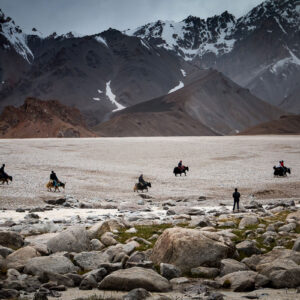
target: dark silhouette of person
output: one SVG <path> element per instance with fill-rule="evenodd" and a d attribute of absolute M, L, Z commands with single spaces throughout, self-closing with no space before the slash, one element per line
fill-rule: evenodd
<path fill-rule="evenodd" d="M 233 213 L 235 210 L 235 206 L 237 206 L 237 210 L 239 211 L 239 205 L 240 197 L 240 193 L 239 193 L 237 188 L 235 188 L 235 191 L 232 196 L 233 196 L 234 202 L 233 209 Z"/>
<path fill-rule="evenodd" d="M 50 180 L 52 180 L 55 187 L 58 185 L 59 181 L 55 172 L 53 171 L 51 171 L 50 178 Z"/>
<path fill-rule="evenodd" d="M 146 183 L 143 177 L 143 175 L 142 173 L 139 177 L 139 182 L 142 186 L 146 186 Z"/>

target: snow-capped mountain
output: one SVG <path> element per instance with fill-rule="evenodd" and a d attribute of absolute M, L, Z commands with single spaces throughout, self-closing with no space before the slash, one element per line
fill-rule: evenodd
<path fill-rule="evenodd" d="M 151 44 L 173 51 L 186 60 L 196 64 L 203 69 L 212 67 L 218 69 L 243 86 L 248 88 L 258 96 L 274 104 L 279 104 L 295 87 L 299 81 L 300 61 L 300 1 L 292 0 L 267 0 L 256 7 L 243 17 L 237 19 L 226 11 L 222 15 L 213 17 L 206 20 L 191 16 L 180 22 L 167 22 L 159 21 L 147 24 L 136 29 L 126 31 L 127 34 L 137 36 Z M 281 87 L 273 89 L 274 85 Z"/>
<path fill-rule="evenodd" d="M 150 43 L 168 50 L 172 50 L 185 59 L 190 61 L 196 56 L 202 56 L 207 53 L 212 53 L 219 55 L 230 52 L 234 45 L 235 40 L 232 38 L 233 30 L 235 29 L 236 21 L 235 17 L 226 11 L 222 15 L 213 17 L 206 20 L 191 16 L 180 22 L 164 21 L 158 21 L 154 23 L 149 23 L 136 29 L 124 31 L 126 34 L 136 36 Z"/>
<path fill-rule="evenodd" d="M 3 49 L 10 50 L 11 48 L 17 53 L 23 57 L 23 58 L 29 62 L 33 61 L 33 56 L 32 52 L 28 46 L 27 43 L 27 35 L 23 33 L 19 26 L 16 26 L 14 21 L 9 17 L 5 16 L 1 9 L 0 10 L 0 28 L 1 42 L 1 46 Z"/>
<path fill-rule="evenodd" d="M 214 68 L 220 71 L 240 85 L 247 88 L 258 97 L 278 106 L 288 95 L 294 95 L 300 79 L 300 0 L 266 0 L 241 18 L 237 19 L 227 11 L 218 16 L 214 16 L 205 20 L 191 15 L 181 22 L 161 21 L 147 24 L 138 28 L 122 32 L 112 29 L 90 36 L 82 36 L 72 32 L 61 35 L 53 34 L 45 36 L 35 28 L 27 35 L 8 17 L 0 12 L 0 111 L 7 105 L 21 105 L 24 98 L 31 96 L 43 99 L 59 99 L 63 104 L 75 106 L 80 109 L 92 124 L 108 119 L 111 113 L 151 99 L 166 95 L 184 87 L 185 76 L 190 77 L 200 69 Z"/>

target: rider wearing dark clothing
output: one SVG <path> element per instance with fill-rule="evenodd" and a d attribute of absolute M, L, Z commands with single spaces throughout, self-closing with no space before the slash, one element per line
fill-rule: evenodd
<path fill-rule="evenodd" d="M 5 165 L 4 163 L 0 169 L 0 177 L 6 177 L 7 175 L 4 170 L 5 166 Z"/>
<path fill-rule="evenodd" d="M 235 210 L 235 206 L 237 205 L 237 209 L 239 212 L 239 207 L 240 193 L 239 193 L 237 188 L 235 188 L 235 191 L 232 196 L 233 196 L 234 200 L 233 211 Z"/>
<path fill-rule="evenodd" d="M 182 160 L 180 160 L 180 162 L 178 163 L 178 167 L 181 171 L 183 167 L 182 163 Z"/>
<path fill-rule="evenodd" d="M 142 173 L 139 177 L 139 183 L 143 185 L 144 187 L 146 184 L 146 183 L 143 177 L 143 175 Z"/>
<path fill-rule="evenodd" d="M 51 181 L 52 179 L 54 186 L 58 186 L 56 185 L 60 182 L 59 181 L 55 172 L 53 171 L 51 171 L 50 178 Z"/>

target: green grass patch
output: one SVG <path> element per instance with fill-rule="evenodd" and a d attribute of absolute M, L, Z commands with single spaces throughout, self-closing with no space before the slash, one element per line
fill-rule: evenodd
<path fill-rule="evenodd" d="M 171 224 L 161 224 L 157 225 L 139 225 L 135 226 L 135 227 L 137 231 L 136 233 L 127 233 L 126 230 L 128 229 L 123 229 L 119 231 L 117 239 L 119 243 L 124 243 L 129 239 L 133 237 L 139 237 L 144 239 L 147 240 L 155 234 L 156 234 L 160 235 L 165 229 L 173 227 L 173 225 Z M 144 251 L 153 247 L 156 240 L 153 241 L 148 241 L 152 244 L 151 245 L 147 245 L 142 243 L 141 244 L 136 250 L 140 251 Z"/>

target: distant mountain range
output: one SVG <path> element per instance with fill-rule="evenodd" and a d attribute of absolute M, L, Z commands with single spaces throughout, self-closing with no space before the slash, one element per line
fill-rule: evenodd
<path fill-rule="evenodd" d="M 196 134 L 229 134 L 278 117 L 284 110 L 295 113 L 300 113 L 299 97 L 300 65 L 300 1 L 290 0 L 267 0 L 239 19 L 227 12 L 204 20 L 191 15 L 181 22 L 159 21 L 123 32 L 112 29 L 90 36 L 77 36 L 72 33 L 61 35 L 53 34 L 46 37 L 35 28 L 31 34 L 24 34 L 11 18 L 7 17 L 0 10 L 0 112 L 8 105 L 21 106 L 25 97 L 34 97 L 42 99 L 59 99 L 62 104 L 78 108 L 86 119 L 89 126 L 95 128 L 99 133 L 115 135 L 128 135 L 127 125 L 131 128 L 133 133 L 142 132 L 127 113 L 140 107 L 146 109 L 151 101 L 159 101 L 159 112 L 161 103 L 175 97 L 186 103 L 196 103 L 197 113 L 178 110 L 184 104 L 176 105 L 172 116 L 168 113 L 170 129 L 165 128 L 152 130 L 158 135 L 172 134 L 177 119 L 185 119 L 185 128 L 174 130 L 179 135 Z M 234 109 L 225 109 L 221 107 L 230 101 L 223 95 L 234 93 L 237 89 L 243 92 L 239 99 L 234 95 Z M 195 86 L 201 85 L 205 71 L 210 77 L 210 81 L 217 88 L 200 91 Z M 263 106 L 257 97 L 279 107 Z M 153 125 L 159 127 L 150 117 L 150 111 L 143 113 L 143 118 L 149 118 Z M 226 88 L 219 84 L 221 78 L 230 85 Z M 211 68 L 220 72 L 211 72 Z M 125 127 L 121 119 L 127 122 Z M 261 109 L 270 110 L 262 113 Z M 238 84 L 233 87 L 232 81 Z M 186 96 L 180 98 L 179 93 Z"/>

